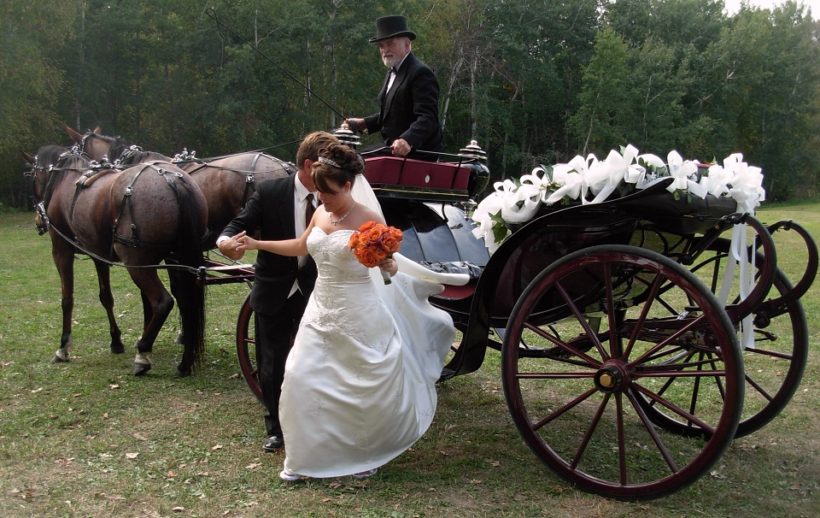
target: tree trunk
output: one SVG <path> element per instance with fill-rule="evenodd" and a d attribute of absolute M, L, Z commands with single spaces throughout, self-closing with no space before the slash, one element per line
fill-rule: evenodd
<path fill-rule="evenodd" d="M 596 100 L 592 107 L 592 111 L 590 115 L 590 120 L 587 135 L 584 144 L 582 154 L 586 155 L 587 153 L 589 142 L 593 128 L 594 122 L 595 113 L 597 108 L 597 103 L 600 96 L 600 91 L 596 95 Z"/>
<path fill-rule="evenodd" d="M 85 54 L 84 50 L 85 32 L 85 23 L 87 2 L 83 1 L 80 6 L 80 24 L 78 42 L 79 40 L 79 51 L 80 69 L 85 71 Z M 75 90 L 74 101 L 75 117 L 76 115 L 75 127 L 78 131 L 82 131 L 80 93 Z"/>
<path fill-rule="evenodd" d="M 447 116 L 450 100 L 460 69 L 464 62 L 463 51 L 463 46 L 459 46 L 458 57 L 451 70 L 442 110 L 442 117 L 441 121 L 442 131 L 443 133 L 446 126 Z"/>
<path fill-rule="evenodd" d="M 470 65 L 470 107 L 471 129 L 470 134 L 473 139 L 477 133 L 477 103 L 476 80 L 476 74 L 478 66 L 478 54 L 477 52 L 473 54 L 473 58 Z"/>

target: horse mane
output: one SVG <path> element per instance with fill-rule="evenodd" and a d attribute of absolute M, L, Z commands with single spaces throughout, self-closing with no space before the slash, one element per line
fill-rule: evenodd
<path fill-rule="evenodd" d="M 58 155 L 55 161 L 49 162 L 53 167 L 49 170 L 48 179 L 45 186 L 43 194 L 43 201 L 47 208 L 55 187 L 66 174 L 69 171 L 84 171 L 88 169 L 90 164 L 88 157 L 74 148 L 66 149 L 59 146 L 44 146 L 44 148 L 60 148 L 63 152 Z M 51 149 L 45 150 L 41 148 L 36 157 L 36 162 L 40 164 L 41 150 L 50 155 L 56 152 L 56 149 Z M 45 161 L 43 165 L 45 168 Z"/>
<path fill-rule="evenodd" d="M 133 146 L 120 136 L 111 137 L 97 134 L 97 136 L 103 138 L 108 141 L 111 145 L 108 158 L 111 161 L 121 160 L 124 154 L 126 154 L 128 150 L 132 148 Z"/>
<path fill-rule="evenodd" d="M 68 151 L 68 148 L 58 145 L 49 144 L 43 146 L 38 149 L 34 156 L 34 162 L 33 166 L 38 168 L 47 169 L 51 166 L 57 163 L 61 156 Z"/>
<path fill-rule="evenodd" d="M 122 166 L 129 166 L 150 161 L 162 161 L 171 162 L 171 158 L 160 153 L 152 151 L 144 151 L 138 146 L 130 146 L 119 155 L 118 163 Z"/>

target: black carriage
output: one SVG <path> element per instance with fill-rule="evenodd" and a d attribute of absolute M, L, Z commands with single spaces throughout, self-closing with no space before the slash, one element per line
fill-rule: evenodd
<path fill-rule="evenodd" d="M 672 178 L 659 179 L 651 186 L 602 203 L 543 209 L 534 219 L 518 227 L 491 256 L 473 232 L 475 225 L 467 216 L 473 199 L 485 187 L 489 175 L 480 150 L 474 143 L 455 155 L 442 154 L 434 161 L 376 155 L 366 157 L 366 174 L 380 201 L 388 223 L 404 230 L 402 254 L 434 270 L 470 272 L 471 282 L 463 287 L 450 287 L 430 301 L 450 313 L 462 337 L 442 373 L 442 380 L 477 370 L 482 365 L 487 347 L 500 350 L 505 394 L 513 420 L 530 449 L 557 474 L 585 490 L 615 498 L 634 499 L 659 497 L 688 485 L 709 470 L 734 437 L 752 433 L 781 412 L 797 388 L 807 359 L 808 339 L 807 322 L 799 300 L 813 282 L 818 266 L 817 248 L 806 230 L 793 222 L 781 222 L 767 227 L 749 215 L 736 213 L 732 199 L 673 197 L 666 189 Z M 772 231 L 793 230 L 804 240 L 809 255 L 803 276 L 794 286 L 777 265 Z M 252 309 L 246 299 L 237 321 L 236 344 L 242 373 L 255 395 L 260 396 L 253 359 Z M 253 269 L 225 267 L 216 268 L 212 283 L 252 279 Z M 752 270 L 753 283 L 745 289 L 728 288 L 737 260 Z M 738 248 L 725 234 L 736 227 L 753 236 L 755 245 Z"/>

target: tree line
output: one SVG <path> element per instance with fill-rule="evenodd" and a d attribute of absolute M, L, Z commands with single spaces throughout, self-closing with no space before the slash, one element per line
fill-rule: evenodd
<path fill-rule="evenodd" d="M 537 165 L 565 161 L 580 153 L 601 156 L 626 144 L 663 156 L 673 148 L 685 157 L 711 161 L 740 151 L 749 163 L 763 167 L 769 199 L 780 200 L 817 195 L 820 148 L 818 25 L 802 5 L 791 1 L 771 11 L 742 6 L 737 15 L 726 15 L 723 0 L 143 0 L 4 0 L 0 15 L 0 205 L 22 207 L 29 205 L 20 151 L 32 152 L 45 143 L 70 143 L 60 127 L 65 123 L 82 131 L 96 126 L 149 149 L 172 155 L 188 147 L 202 158 L 258 148 L 292 161 L 296 143 L 307 131 L 338 128 L 343 116 L 362 116 L 379 110 L 375 99 L 385 74 L 375 46 L 367 43 L 379 15 L 403 13 L 418 36 L 413 51 L 436 71 L 441 89 L 440 112 L 447 149 L 455 152 L 474 138 L 487 151 L 493 178 L 517 177 Z"/>

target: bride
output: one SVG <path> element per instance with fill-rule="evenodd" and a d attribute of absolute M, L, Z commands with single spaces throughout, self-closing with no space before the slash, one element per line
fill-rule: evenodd
<path fill-rule="evenodd" d="M 437 404 L 435 384 L 455 335 L 451 316 L 429 304 L 428 297 L 441 291 L 441 286 L 428 281 L 442 279 L 399 255 L 384 260 L 378 267 L 394 278 L 390 286 L 357 261 L 347 244 L 352 234 L 367 221 L 385 222 L 375 199 L 357 202 L 352 192 L 357 181 L 364 183 L 361 158 L 348 146 L 335 144 L 322 151 L 311 172 L 322 202 L 303 236 L 283 241 L 257 241 L 246 235 L 239 235 L 242 249 L 260 249 L 287 256 L 311 254 L 317 264 L 318 277 L 287 360 L 279 411 L 285 443 L 285 462 L 280 476 L 284 481 L 352 475 L 364 479 L 414 444 L 430 426 Z M 398 272 L 397 258 L 403 271 L 421 272 L 420 278 Z M 443 281 L 454 284 L 467 280 L 454 276 Z M 357 188 L 359 199 L 373 190 Z"/>

